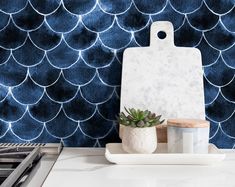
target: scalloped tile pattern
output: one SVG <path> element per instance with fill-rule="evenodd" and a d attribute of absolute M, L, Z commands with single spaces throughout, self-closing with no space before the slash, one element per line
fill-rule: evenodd
<path fill-rule="evenodd" d="M 160 20 L 167 20 L 173 23 L 175 31 L 175 44 L 179 46 L 198 47 L 201 51 L 203 60 L 206 116 L 211 122 L 210 141 L 222 148 L 235 148 L 235 125 L 234 121 L 235 97 L 235 82 L 234 78 L 235 60 L 235 0 L 222 1 L 204 0 L 121 0 L 117 1 L 105 0 L 88 0 L 84 1 L 68 0 L 23 0 L 13 1 L 1 0 L 0 5 L 0 142 L 63 142 L 65 146 L 103 146 L 108 142 L 114 142 L 119 141 L 115 115 L 119 112 L 120 92 L 120 84 L 122 61 L 122 55 L 125 48 L 135 46 L 147 46 L 149 42 L 149 28 L 152 22 Z"/>

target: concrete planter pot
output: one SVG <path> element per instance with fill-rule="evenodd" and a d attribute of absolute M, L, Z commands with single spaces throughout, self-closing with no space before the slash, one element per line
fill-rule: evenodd
<path fill-rule="evenodd" d="M 135 128 L 127 126 L 122 126 L 122 146 L 123 150 L 129 153 L 136 153 L 149 154 L 153 153 L 156 149 L 157 147 L 157 139 L 156 128 L 155 126 L 151 127 L 139 128 Z"/>

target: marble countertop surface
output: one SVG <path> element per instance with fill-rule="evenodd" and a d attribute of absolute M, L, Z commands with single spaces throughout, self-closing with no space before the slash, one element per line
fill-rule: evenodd
<path fill-rule="evenodd" d="M 89 187 L 157 187 L 206 187 L 210 186 L 217 187 L 226 187 L 235 186 L 235 150 L 223 150 L 226 154 L 226 159 L 222 162 L 213 166 L 187 165 L 115 165 L 108 162 L 104 156 L 104 148 L 64 148 L 62 152 L 49 175 L 44 183 L 43 187 L 70 187 L 74 186 Z"/>

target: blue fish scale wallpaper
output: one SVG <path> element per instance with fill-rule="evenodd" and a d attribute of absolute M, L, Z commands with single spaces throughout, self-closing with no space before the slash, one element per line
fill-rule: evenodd
<path fill-rule="evenodd" d="M 223 148 L 235 148 L 235 81 L 234 77 L 235 61 L 235 0 L 227 0 L 111 0 L 20 0 L 14 1 L 0 0 L 0 137 L 0 142 L 63 142 L 65 146 L 103 146 L 108 142 L 120 141 L 118 137 L 118 126 L 115 120 L 119 111 L 122 58 L 123 51 L 128 47 L 149 46 L 149 29 L 152 22 L 162 20 L 170 21 L 174 24 L 175 38 L 175 45 L 180 46 L 196 47 L 201 50 L 203 63 L 204 75 L 206 117 L 211 122 L 210 141 Z"/>

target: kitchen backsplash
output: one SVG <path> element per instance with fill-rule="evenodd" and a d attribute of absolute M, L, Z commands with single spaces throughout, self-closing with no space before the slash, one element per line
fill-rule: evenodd
<path fill-rule="evenodd" d="M 175 45 L 180 46 L 195 47 L 201 49 L 204 72 L 205 104 L 207 119 L 211 121 L 210 141 L 223 148 L 233 148 L 235 144 L 235 81 L 234 77 L 235 61 L 235 11 L 234 0 L 189 0 L 79 0 L 20 0 L 16 1 L 0 0 L 0 7 L 0 142 L 62 142 L 67 146 L 103 146 L 108 142 L 120 141 L 118 137 L 118 127 L 115 121 L 116 116 L 119 111 L 122 58 L 123 51 L 128 47 L 149 45 L 149 29 L 152 22 L 160 20 L 167 20 L 173 22 L 175 33 Z"/>

